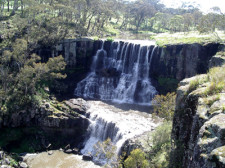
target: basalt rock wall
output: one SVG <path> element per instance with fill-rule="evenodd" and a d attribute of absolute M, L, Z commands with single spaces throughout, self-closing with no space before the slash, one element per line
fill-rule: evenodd
<path fill-rule="evenodd" d="M 89 107 L 87 102 L 82 99 L 70 99 L 61 103 L 55 100 L 48 102 L 44 100 L 39 106 L 33 106 L 28 109 L 21 110 L 10 115 L 5 115 L 0 122 L 0 129 L 8 129 L 6 128 L 17 129 L 19 128 L 24 129 L 29 128 L 33 128 L 41 130 L 45 134 L 42 134 L 44 146 L 48 146 L 49 143 L 52 143 L 51 147 L 59 147 L 57 146 L 63 147 L 69 144 L 73 146 L 73 147 L 82 148 L 83 143 L 89 124 L 89 120 L 85 116 L 86 111 Z"/>
<path fill-rule="evenodd" d="M 71 67 L 82 68 L 88 69 L 91 63 L 92 59 L 92 57 L 100 47 L 101 45 L 101 41 L 96 41 L 89 39 L 65 39 L 57 44 L 56 46 L 52 46 L 51 48 L 44 48 L 44 47 L 37 51 L 37 53 L 40 57 L 41 56 L 43 62 L 47 61 L 50 57 L 53 57 L 61 55 L 65 58 L 65 62 L 66 62 L 68 67 L 73 68 Z"/>
<path fill-rule="evenodd" d="M 181 80 L 185 78 L 191 77 L 197 74 L 207 73 L 209 61 L 213 55 L 217 52 L 220 45 L 216 43 L 212 43 L 203 45 L 197 44 L 187 44 L 167 45 L 162 47 L 158 47 L 153 58 L 152 63 L 152 65 L 150 71 L 151 76 L 157 79 L 157 78 L 161 77 L 166 78 L 174 78 L 180 81 Z"/>
<path fill-rule="evenodd" d="M 192 81 L 197 80 L 203 80 L 207 79 L 207 75 L 200 75 L 200 76 L 189 78 L 184 80 L 180 82 L 180 86 L 177 91 L 176 108 L 173 121 L 172 137 L 173 147 L 171 160 L 170 165 L 171 168 L 179 167 L 186 168 L 225 168 L 225 111 L 224 105 L 225 101 L 225 92 L 218 93 L 213 95 L 205 96 L 204 95 L 206 89 L 207 83 L 204 83 L 195 90 L 190 93 L 189 89 Z"/>
<path fill-rule="evenodd" d="M 198 74 L 206 73 L 208 69 L 209 65 L 209 61 L 213 55 L 217 52 L 221 45 L 217 43 L 199 44 L 195 43 L 193 44 L 178 44 L 161 46 L 156 47 L 154 53 L 152 60 L 150 71 L 150 76 L 155 79 L 158 79 L 159 77 L 166 78 L 172 78 L 176 79 L 180 81 L 185 78 L 191 77 Z M 69 67 L 75 67 L 84 68 L 89 72 L 93 58 L 98 50 L 102 47 L 102 40 L 80 39 L 67 39 L 54 46 L 50 49 L 42 48 L 37 53 L 41 56 L 43 61 L 47 61 L 49 57 L 61 55 L 64 57 L 66 62 Z M 108 53 L 110 53 L 110 48 L 113 42 L 107 40 L 104 44 L 104 49 Z"/>

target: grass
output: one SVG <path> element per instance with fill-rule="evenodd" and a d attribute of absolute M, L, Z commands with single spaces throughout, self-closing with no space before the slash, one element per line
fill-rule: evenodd
<path fill-rule="evenodd" d="M 220 95 L 217 95 L 210 98 L 207 98 L 203 99 L 205 103 L 209 106 L 212 106 L 213 103 L 219 100 L 220 100 Z"/>
<path fill-rule="evenodd" d="M 204 95 L 207 95 L 205 96 L 216 94 L 222 92 L 224 89 L 225 91 L 225 65 L 221 66 L 223 67 L 217 67 L 210 69 L 208 74 L 208 78 L 210 82 L 210 84 L 206 89 L 204 93 Z"/>
<path fill-rule="evenodd" d="M 200 80 L 198 78 L 193 80 L 192 80 L 189 85 L 189 87 L 185 94 L 186 95 L 187 95 L 193 91 L 197 89 L 200 84 Z"/>
<path fill-rule="evenodd" d="M 198 87 L 204 83 L 207 83 L 206 89 L 204 90 L 203 95 L 204 97 L 220 93 L 224 91 L 225 91 L 225 65 L 221 66 L 223 67 L 215 67 L 210 69 L 207 75 L 207 77 L 199 78 L 197 78 L 191 81 L 189 85 L 189 87 L 185 94 L 186 95 L 187 95 L 198 88 L 200 88 Z"/>
<path fill-rule="evenodd" d="M 182 32 L 170 34 L 171 33 L 161 33 L 150 37 L 151 40 L 156 40 L 156 43 L 160 46 L 162 46 L 170 44 L 189 44 L 196 43 L 203 44 L 211 42 L 224 42 L 225 40 L 225 33 L 221 31 L 217 31 L 218 37 L 217 36 L 217 35 L 213 33 L 205 34 L 200 34 L 196 31 L 191 31 L 193 32 L 186 33 Z"/>

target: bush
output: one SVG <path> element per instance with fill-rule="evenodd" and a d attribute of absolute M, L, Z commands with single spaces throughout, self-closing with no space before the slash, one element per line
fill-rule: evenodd
<path fill-rule="evenodd" d="M 106 164 L 103 166 L 107 167 L 111 166 L 113 167 L 117 165 L 118 165 L 117 151 L 116 153 L 117 148 L 113 143 L 109 137 L 108 139 L 103 142 L 100 142 L 100 141 L 96 143 L 94 147 L 96 152 L 95 155 L 96 158 L 98 159 L 102 159 L 106 160 Z"/>
<path fill-rule="evenodd" d="M 145 168 L 149 167 L 149 163 L 145 156 L 147 155 L 140 149 L 136 149 L 132 151 L 130 155 L 124 162 L 124 164 L 125 168 Z"/>
<path fill-rule="evenodd" d="M 105 40 L 108 41 L 112 41 L 110 42 L 114 41 L 114 38 L 113 37 L 109 37 Z"/>
<path fill-rule="evenodd" d="M 154 113 L 158 115 L 160 117 L 165 119 L 166 120 L 172 120 L 174 114 L 175 108 L 175 101 L 176 95 L 173 91 L 173 93 L 168 93 L 164 96 L 165 95 L 156 95 L 154 98 L 152 102 L 153 104 L 153 109 Z"/>
<path fill-rule="evenodd" d="M 155 131 L 151 134 L 146 143 L 147 143 L 150 148 L 148 152 L 149 153 L 150 167 L 161 168 L 168 167 L 169 162 L 169 158 L 171 150 L 171 137 L 172 123 L 171 121 L 167 122 L 166 120 L 161 126 L 157 127 Z"/>

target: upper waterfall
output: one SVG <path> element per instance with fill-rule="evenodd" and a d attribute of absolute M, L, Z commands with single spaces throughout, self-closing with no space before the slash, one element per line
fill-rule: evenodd
<path fill-rule="evenodd" d="M 149 46 L 145 46 L 138 44 L 131 43 L 127 42 L 117 41 L 111 43 L 110 47 L 106 46 L 103 40 L 101 47 L 93 58 L 91 68 L 91 72 L 87 76 L 87 77 L 77 84 L 75 91 L 75 95 L 81 97 L 93 99 L 107 100 L 111 100 L 115 102 L 124 103 L 134 103 L 148 105 L 157 91 L 152 85 L 149 73 L 151 64 L 151 61 L 155 51 L 156 46 L 153 45 Z"/>

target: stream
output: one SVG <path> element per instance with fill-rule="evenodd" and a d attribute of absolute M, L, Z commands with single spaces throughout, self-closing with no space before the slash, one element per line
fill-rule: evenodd
<path fill-rule="evenodd" d="M 100 142 L 101 143 L 110 138 L 112 143 L 116 147 L 115 154 L 115 158 L 119 155 L 121 151 L 120 150 L 126 140 L 136 138 L 144 134 L 144 133 L 153 131 L 161 122 L 156 123 L 152 118 L 152 115 L 147 112 L 150 112 L 150 106 L 146 107 L 140 106 L 142 111 L 138 111 L 138 107 L 128 104 L 120 105 L 98 101 L 88 101 L 89 108 L 86 114 L 90 122 L 88 129 L 88 133 L 84 142 L 84 148 L 80 150 L 83 155 L 89 155 L 93 156 L 93 162 L 82 161 L 82 156 L 66 154 L 60 151 L 54 151 L 52 156 L 46 152 L 34 155 L 26 155 L 27 164 L 32 168 L 43 167 L 55 168 L 72 167 L 76 168 L 80 167 L 84 168 L 92 167 L 96 167 L 94 163 L 98 165 L 104 165 L 107 163 L 109 163 L 103 154 L 99 153 L 99 149 L 95 145 Z"/>

